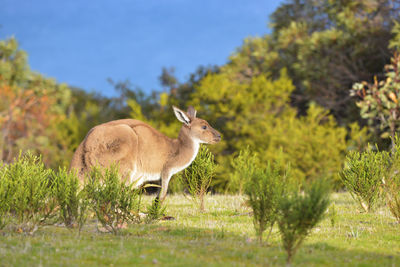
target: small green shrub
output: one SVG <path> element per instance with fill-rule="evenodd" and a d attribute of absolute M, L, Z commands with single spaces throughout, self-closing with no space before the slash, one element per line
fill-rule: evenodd
<path fill-rule="evenodd" d="M 51 185 L 50 180 L 51 170 L 46 169 L 40 157 L 34 155 L 28 152 L 27 154 L 21 155 L 12 163 L 7 166 L 2 176 L 1 182 L 2 198 L 8 202 L 8 213 L 12 216 L 12 220 L 18 232 L 32 233 L 37 230 L 40 224 L 44 223 L 55 215 L 56 202 L 51 195 Z"/>
<path fill-rule="evenodd" d="M 85 189 L 86 196 L 89 201 L 91 209 L 95 212 L 97 218 L 104 228 L 109 232 L 115 234 L 128 223 L 136 222 L 140 222 L 139 212 L 141 197 L 141 190 L 133 188 L 133 185 L 127 185 L 120 179 L 117 166 L 112 166 L 106 169 L 93 168 L 86 180 Z"/>
<path fill-rule="evenodd" d="M 276 164 L 272 166 L 269 162 L 266 169 L 256 168 L 250 173 L 249 172 L 250 177 L 248 177 L 245 186 L 245 193 L 248 197 L 248 202 L 253 211 L 253 223 L 260 242 L 262 242 L 262 236 L 264 231 L 269 227 L 270 230 L 267 238 L 267 242 L 273 226 L 277 219 L 277 212 L 279 200 L 283 193 L 287 180 L 287 173 L 284 171 Z"/>
<path fill-rule="evenodd" d="M 10 195 L 11 182 L 7 177 L 6 175 L 8 170 L 7 169 L 7 165 L 4 165 L 0 163 L 0 214 L 0 230 L 4 228 L 7 224 L 9 220 L 8 211 L 9 213 L 10 207 L 10 199 L 11 193 Z"/>
<path fill-rule="evenodd" d="M 189 167 L 184 170 L 183 174 L 185 183 L 186 183 L 188 190 L 192 197 L 192 200 L 199 205 L 199 210 L 204 212 L 204 198 L 210 185 L 216 169 L 216 165 L 213 154 L 210 152 L 206 146 L 201 146 L 198 154 L 196 158 Z"/>
<path fill-rule="evenodd" d="M 393 178 L 388 180 L 385 185 L 387 202 L 388 207 L 392 214 L 396 219 L 399 224 L 400 222 L 400 181 L 399 177 L 395 177 Z"/>
<path fill-rule="evenodd" d="M 391 155 L 391 164 L 386 178 L 383 182 L 384 187 L 386 195 L 386 201 L 390 211 L 395 218 L 400 224 L 400 137 L 396 136 L 393 141 L 394 146 Z"/>
<path fill-rule="evenodd" d="M 287 263 L 290 264 L 293 257 L 306 237 L 310 233 L 312 229 L 322 218 L 329 204 L 330 186 L 324 180 L 317 180 L 310 185 L 306 186 L 304 192 L 300 192 L 296 189 L 291 192 L 283 195 L 279 202 L 279 209 L 278 224 L 282 239 L 283 246 L 287 253 Z"/>
<path fill-rule="evenodd" d="M 166 207 L 162 207 L 161 203 L 159 199 L 160 198 L 155 198 L 152 202 L 152 204 L 148 206 L 147 207 L 146 215 L 145 219 L 145 223 L 148 224 L 158 220 L 162 217 L 166 209 Z"/>
<path fill-rule="evenodd" d="M 87 207 L 87 203 L 86 196 L 84 190 L 81 190 L 79 184 L 79 180 L 76 174 L 69 171 L 65 168 L 59 168 L 58 172 L 52 172 L 52 181 L 53 195 L 57 201 L 59 214 L 59 219 L 68 227 L 72 227 L 78 224 L 80 230 L 85 220 L 82 220 L 85 215 Z"/>
<path fill-rule="evenodd" d="M 352 150 L 347 156 L 345 166 L 340 173 L 340 177 L 343 183 L 352 196 L 367 213 L 372 210 L 380 197 L 381 188 L 382 182 L 387 173 L 387 170 L 390 162 L 388 152 L 373 151 L 372 149 L 368 149 L 361 153 Z"/>
<path fill-rule="evenodd" d="M 245 149 L 240 151 L 237 157 L 236 157 L 231 160 L 231 164 L 233 168 L 233 172 L 230 176 L 228 187 L 233 192 L 237 192 L 241 195 L 243 192 L 246 181 L 247 178 L 251 177 L 256 168 L 258 160 L 257 154 L 249 149 L 248 145 Z"/>

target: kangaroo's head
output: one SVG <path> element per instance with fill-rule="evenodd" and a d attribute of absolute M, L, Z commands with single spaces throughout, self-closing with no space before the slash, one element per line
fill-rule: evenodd
<path fill-rule="evenodd" d="M 189 106 L 188 110 L 189 111 L 185 112 L 174 106 L 173 107 L 174 113 L 178 120 L 185 124 L 182 126 L 187 129 L 187 134 L 194 140 L 200 143 L 204 143 L 211 144 L 218 143 L 221 139 L 221 135 L 218 131 L 211 127 L 207 121 L 196 117 L 196 110 L 191 106 Z"/>

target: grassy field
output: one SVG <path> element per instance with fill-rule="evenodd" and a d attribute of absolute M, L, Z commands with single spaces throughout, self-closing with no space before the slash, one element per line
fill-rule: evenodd
<path fill-rule="evenodd" d="M 180 195 L 169 195 L 166 201 L 168 215 L 173 216 L 176 220 L 162 221 L 149 225 L 132 225 L 117 236 L 98 232 L 93 221 L 83 228 L 80 236 L 76 230 L 69 230 L 63 227 L 51 226 L 43 227 L 32 236 L 4 232 L 0 234 L 0 266 L 131 266 L 135 265 L 154 266 L 280 266 L 285 265 L 286 254 L 281 246 L 278 228 L 274 228 L 269 244 L 261 244 L 256 240 L 249 208 L 244 205 L 244 197 L 215 195 L 206 197 L 206 213 L 199 213 L 191 201 Z M 386 208 L 381 208 L 374 213 L 369 214 L 361 213 L 349 194 L 342 193 L 332 195 L 332 201 L 335 206 L 336 216 L 328 215 L 324 221 L 316 227 L 300 249 L 294 259 L 293 266 L 400 266 L 400 227 Z M 146 196 L 145 201 L 149 203 L 152 198 Z"/>

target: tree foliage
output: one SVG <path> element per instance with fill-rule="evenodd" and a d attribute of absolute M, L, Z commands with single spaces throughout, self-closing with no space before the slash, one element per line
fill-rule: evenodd
<path fill-rule="evenodd" d="M 400 55 L 396 53 L 391 60 L 391 64 L 385 66 L 385 80 L 378 81 L 375 76 L 373 83 L 368 83 L 365 81 L 353 85 L 352 95 L 356 95 L 361 99 L 357 103 L 357 105 L 360 109 L 360 113 L 363 118 L 367 119 L 369 124 L 372 126 L 371 130 L 376 130 L 384 138 L 390 137 L 392 141 L 392 147 L 394 147 L 395 134 L 400 130 L 400 105 L 399 101 L 400 93 Z"/>
<path fill-rule="evenodd" d="M 216 178 L 218 185 L 223 188 L 229 187 L 228 178 L 232 168 L 230 162 L 233 154 L 248 146 L 254 152 L 258 154 L 261 162 L 274 161 L 281 157 L 283 161 L 292 163 L 292 172 L 299 180 L 312 179 L 327 176 L 337 180 L 336 173 L 341 168 L 342 160 L 350 143 L 351 138 L 347 142 L 348 132 L 345 128 L 338 126 L 334 118 L 325 110 L 314 104 L 310 104 L 306 116 L 298 117 L 296 109 L 290 106 L 290 96 L 294 88 L 292 83 L 286 72 L 282 70 L 279 78 L 274 80 L 264 75 L 255 77 L 247 82 L 240 82 L 225 73 L 213 74 L 206 76 L 194 94 L 191 104 L 199 108 L 198 113 L 204 117 L 217 129 L 223 133 L 221 144 L 210 148 L 214 151 L 217 160 L 223 167 L 219 169 L 219 174 Z"/>
<path fill-rule="evenodd" d="M 70 92 L 66 85 L 61 84 L 57 84 L 54 80 L 46 78 L 30 70 L 27 61 L 25 52 L 18 49 L 18 45 L 15 39 L 12 38 L 4 41 L 0 41 L 0 159 L 6 162 L 11 162 L 13 158 L 17 156 L 20 150 L 33 150 L 43 155 L 43 160 L 48 164 L 52 165 L 66 163 L 70 151 L 61 133 L 64 129 L 60 128 L 59 125 L 65 118 L 66 108 L 69 102 Z M 67 157 L 62 156 L 64 153 Z"/>

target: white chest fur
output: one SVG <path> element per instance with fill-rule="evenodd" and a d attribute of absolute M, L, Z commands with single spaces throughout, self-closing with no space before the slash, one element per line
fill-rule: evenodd
<path fill-rule="evenodd" d="M 193 161 L 196 157 L 198 153 L 200 145 L 200 141 L 198 140 L 193 140 L 193 153 L 191 158 L 186 162 L 183 165 L 179 166 L 180 165 L 174 166 L 171 170 L 171 175 L 173 175 L 183 170 L 189 166 Z"/>

